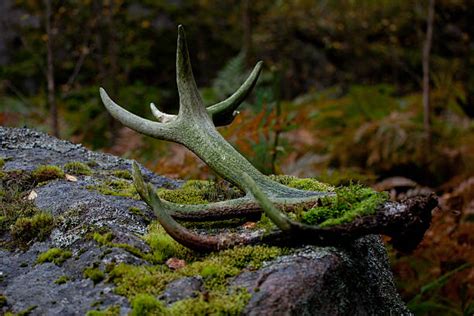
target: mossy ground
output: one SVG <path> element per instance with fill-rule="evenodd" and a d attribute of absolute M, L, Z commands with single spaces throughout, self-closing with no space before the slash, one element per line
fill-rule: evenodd
<path fill-rule="evenodd" d="M 45 173 L 38 178 L 38 170 L 46 170 L 42 168 L 35 169 L 37 177 L 33 176 L 35 172 L 31 173 L 19 170 L 15 170 L 4 172 L 4 176 L 0 180 L 0 237 L 1 235 L 0 246 L 8 248 L 27 248 L 31 241 L 43 241 L 49 236 L 56 223 L 55 218 L 49 213 L 39 209 L 35 206 L 34 202 L 28 199 L 28 196 L 37 183 L 38 179 L 46 179 Z M 51 169 L 47 168 L 48 174 Z"/>
<path fill-rule="evenodd" d="M 144 265 L 130 265 L 126 264 L 110 265 L 104 269 L 106 274 L 105 281 L 115 283 L 115 293 L 128 297 L 132 306 L 132 315 L 238 315 L 245 306 L 251 295 L 244 289 L 228 289 L 229 281 L 243 270 L 251 270 L 260 268 L 264 262 L 269 261 L 289 251 L 278 247 L 262 246 L 245 246 L 204 255 L 190 251 L 176 242 L 164 232 L 159 223 L 155 222 L 149 226 L 148 232 L 143 238 L 150 248 L 150 252 L 144 253 L 135 248 L 132 253 L 151 263 Z M 198 276 L 202 277 L 204 284 L 204 292 L 197 295 L 197 297 L 186 299 L 167 306 L 156 298 L 163 292 L 168 283 L 180 278 Z M 103 246 L 124 248 L 122 244 L 113 243 L 114 236 L 109 233 L 101 234 L 96 233 L 93 238 Z M 185 266 L 176 270 L 169 268 L 165 263 L 168 258 L 174 258 L 184 260 Z"/>

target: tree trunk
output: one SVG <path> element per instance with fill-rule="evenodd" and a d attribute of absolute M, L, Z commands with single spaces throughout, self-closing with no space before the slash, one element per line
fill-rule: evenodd
<path fill-rule="evenodd" d="M 423 48 L 422 60 L 423 72 L 423 100 L 424 122 L 424 129 L 426 134 L 428 146 L 431 147 L 431 131 L 430 108 L 430 53 L 432 44 L 433 26 L 434 14 L 435 0 L 429 0 L 428 14 L 427 21 L 427 27 L 426 36 Z"/>
<path fill-rule="evenodd" d="M 51 128 L 52 132 L 55 137 L 59 137 L 58 111 L 57 108 L 55 96 L 55 90 L 54 67 L 54 61 L 52 44 L 52 40 L 53 36 L 51 26 L 51 0 L 45 0 L 46 8 L 46 23 L 47 45 L 47 69 L 46 73 L 47 85 L 47 98 L 48 104 L 50 111 Z"/>

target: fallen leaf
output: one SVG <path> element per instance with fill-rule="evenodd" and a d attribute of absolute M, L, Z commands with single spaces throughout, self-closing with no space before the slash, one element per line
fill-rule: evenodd
<path fill-rule="evenodd" d="M 38 195 L 33 189 L 29 194 L 27 198 L 29 200 L 33 200 L 37 198 Z"/>
<path fill-rule="evenodd" d="M 187 265 L 186 264 L 184 260 L 176 258 L 171 258 L 166 261 L 166 264 L 170 269 L 177 270 L 182 268 Z"/>
<path fill-rule="evenodd" d="M 250 222 L 245 222 L 242 226 L 243 228 L 248 229 L 252 229 L 256 227 L 256 222 L 252 222 L 248 221 Z"/>
<path fill-rule="evenodd" d="M 67 174 L 65 174 L 65 177 L 67 181 L 73 182 L 77 182 L 77 178 L 75 176 Z"/>

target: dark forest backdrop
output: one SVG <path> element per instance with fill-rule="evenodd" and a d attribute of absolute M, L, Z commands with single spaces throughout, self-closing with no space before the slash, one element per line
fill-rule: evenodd
<path fill-rule="evenodd" d="M 143 137 L 121 126 L 109 116 L 99 100 L 98 87 L 103 86 L 118 103 L 140 115 L 151 117 L 148 105 L 153 101 L 161 110 L 176 112 L 175 56 L 177 24 L 185 25 L 196 79 L 206 102 L 210 104 L 231 94 L 258 60 L 264 60 L 265 67 L 255 91 L 244 106 L 244 110 L 230 127 L 221 129 L 222 133 L 264 173 L 284 173 L 317 178 L 337 185 L 357 181 L 390 191 L 393 199 L 433 189 L 440 195 L 441 206 L 423 243 L 411 256 L 391 251 L 392 263 L 402 295 L 416 314 L 471 315 L 474 311 L 474 269 L 463 264 L 474 262 L 474 47 L 474 2 L 467 0 L 410 1 L 406 0 L 239 1 L 175 0 L 162 1 L 82 0 L 1 0 L 0 8 L 0 124 L 6 126 L 25 126 L 45 131 L 91 148 L 137 159 L 158 173 L 173 177 L 196 178 L 214 177 L 201 161 L 179 146 Z"/>

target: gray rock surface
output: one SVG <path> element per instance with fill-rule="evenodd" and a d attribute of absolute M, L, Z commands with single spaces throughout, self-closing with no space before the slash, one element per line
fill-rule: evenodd
<path fill-rule="evenodd" d="M 120 315 L 126 315 L 131 311 L 127 299 L 114 293 L 113 284 L 105 282 L 94 283 L 83 276 L 84 269 L 94 264 L 102 268 L 111 262 L 118 263 L 147 264 L 143 260 L 120 248 L 105 248 L 89 238 L 85 238 L 91 227 L 109 229 L 117 238 L 114 242 L 129 244 L 146 251 L 148 247 L 140 237 L 146 232 L 147 225 L 154 216 L 141 201 L 125 197 L 104 195 L 87 187 L 113 176 L 108 171 L 130 169 L 131 161 L 104 154 L 92 152 L 79 145 L 72 144 L 32 130 L 5 128 L 0 127 L 0 157 L 7 158 L 3 170 L 23 169 L 31 171 L 39 165 L 50 164 L 61 166 L 70 161 L 95 162 L 94 176 L 77 176 L 77 183 L 58 179 L 34 188 L 38 195 L 35 201 L 36 206 L 64 218 L 46 241 L 33 243 L 27 251 L 0 249 L 0 294 L 7 298 L 7 305 L 0 308 L 0 314 L 8 310 L 16 313 L 32 307 L 31 315 L 83 315 L 89 310 L 106 308 L 115 305 L 120 306 Z M 253 294 L 244 314 L 252 315 L 400 315 L 409 313 L 396 291 L 384 247 L 378 236 L 369 236 L 360 239 L 345 249 L 326 247 L 303 247 L 288 255 L 267 263 L 260 270 L 243 272 L 233 280 L 231 286 L 244 286 Z M 180 279 L 169 284 L 160 298 L 168 304 L 191 296 L 202 290 L 202 280 L 197 276 Z M 66 247 L 72 251 L 72 257 L 59 267 L 52 263 L 36 264 L 37 255 L 53 247 Z M 158 187 L 178 187 L 179 182 L 155 175 L 142 167 L 146 179 Z M 71 280 L 62 284 L 53 283 L 61 276 L 67 276 Z M 141 212 L 130 212 L 131 207 L 138 208 Z"/>

